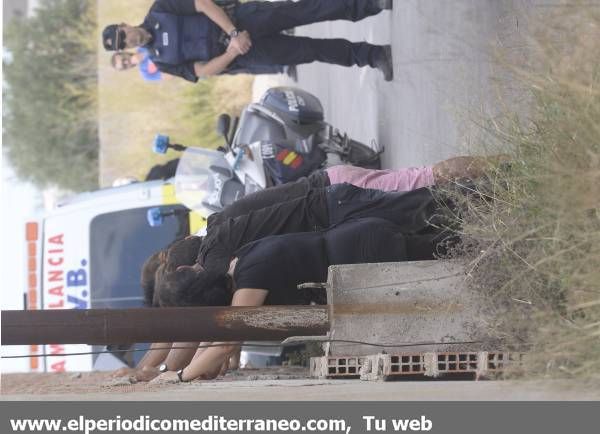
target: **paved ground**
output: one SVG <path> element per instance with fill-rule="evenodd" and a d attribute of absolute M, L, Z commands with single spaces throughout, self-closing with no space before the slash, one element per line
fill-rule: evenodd
<path fill-rule="evenodd" d="M 299 86 L 317 95 L 324 104 L 327 120 L 347 132 L 353 137 L 366 143 L 374 139 L 385 146 L 384 167 L 397 167 L 432 163 L 451 156 L 473 151 L 471 144 L 466 152 L 464 144 L 479 143 L 480 133 L 474 122 L 496 113 L 502 104 L 514 104 L 519 98 L 504 88 L 499 94 L 497 84 L 507 74 L 493 61 L 500 47 L 515 62 L 526 54 L 526 37 L 529 18 L 539 8 L 533 0 L 396 0 L 393 12 L 385 12 L 357 23 L 339 21 L 315 24 L 297 29 L 297 34 L 324 38 L 341 37 L 381 44 L 392 43 L 395 77 L 392 83 L 383 82 L 379 72 L 368 68 L 346 68 L 315 63 L 298 67 Z"/>
<path fill-rule="evenodd" d="M 90 400 L 256 400 L 280 401 L 284 400 L 488 400 L 600 400 L 600 386 L 588 384 L 576 385 L 564 382 L 534 382 L 482 381 L 370 382 L 355 380 L 324 380 L 300 378 L 298 374 L 284 375 L 268 373 L 244 375 L 240 372 L 238 377 L 217 381 L 160 386 L 144 384 L 131 385 L 127 382 L 110 380 L 104 373 L 64 374 L 23 374 L 3 375 L 1 400 L 67 400 L 71 401 Z"/>

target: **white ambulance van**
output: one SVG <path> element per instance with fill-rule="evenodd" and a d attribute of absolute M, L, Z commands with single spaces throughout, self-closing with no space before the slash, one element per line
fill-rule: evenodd
<path fill-rule="evenodd" d="M 169 213 L 171 210 L 188 210 L 176 200 L 174 185 L 169 181 L 142 182 L 80 194 L 60 204 L 53 210 L 26 224 L 28 286 L 24 297 L 26 309 L 74 309 L 131 308 L 143 306 L 143 293 L 140 283 L 140 271 L 143 263 L 150 255 L 175 240 L 197 232 L 206 225 L 205 220 L 196 212 L 183 212 Z M 109 354 L 88 354 L 64 356 L 73 353 L 101 352 L 105 347 L 82 345 L 31 345 L 30 354 L 51 354 L 52 357 L 30 357 L 30 371 L 44 372 L 85 371 L 96 369 L 111 369 L 123 365 L 119 357 Z M 148 209 L 156 207 L 170 214 L 159 227 L 151 227 L 147 219 Z M 144 352 L 137 352 L 135 359 L 128 362 L 135 362 Z"/>

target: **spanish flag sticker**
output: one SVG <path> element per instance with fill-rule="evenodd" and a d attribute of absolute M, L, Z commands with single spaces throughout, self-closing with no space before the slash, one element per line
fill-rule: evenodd
<path fill-rule="evenodd" d="M 296 169 L 301 166 L 303 160 L 302 156 L 301 156 L 296 153 L 292 151 L 286 150 L 282 150 L 277 154 L 276 159 L 284 164 L 284 165 L 289 166 L 293 169 Z"/>

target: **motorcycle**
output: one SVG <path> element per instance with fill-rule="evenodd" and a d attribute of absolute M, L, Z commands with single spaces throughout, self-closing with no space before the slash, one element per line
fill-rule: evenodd
<path fill-rule="evenodd" d="M 291 87 L 277 87 L 267 90 L 259 102 L 250 104 L 243 110 L 240 117 L 234 119 L 233 124 L 229 115 L 220 114 L 217 124 L 217 132 L 224 138 L 225 144 L 214 151 L 171 143 L 168 136 L 157 135 L 154 144 L 154 152 L 165 154 L 169 148 L 184 152 L 178 166 L 175 179 L 176 196 L 186 206 L 206 216 L 223 208 L 244 196 L 271 186 L 294 181 L 317 170 L 339 164 L 348 164 L 368 168 L 380 169 L 380 155 L 384 149 L 374 149 L 349 137 L 325 121 L 323 108 L 318 98 L 303 90 Z"/>

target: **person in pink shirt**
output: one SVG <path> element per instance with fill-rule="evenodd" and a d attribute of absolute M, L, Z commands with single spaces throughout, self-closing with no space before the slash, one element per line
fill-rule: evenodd
<path fill-rule="evenodd" d="M 398 169 L 376 170 L 344 165 L 335 166 L 325 169 L 330 184 L 349 183 L 361 188 L 374 189 L 385 191 L 411 191 L 423 187 L 431 186 L 463 179 L 475 179 L 481 177 L 490 165 L 506 160 L 505 156 L 482 157 L 460 156 L 448 159 L 429 166 L 411 167 Z"/>
<path fill-rule="evenodd" d="M 314 172 L 308 176 L 295 181 L 271 187 L 244 197 L 229 205 L 222 211 L 210 217 L 209 219 L 218 222 L 278 203 L 292 200 L 305 195 L 312 189 L 323 188 L 331 185 L 347 183 L 365 189 L 371 189 L 389 192 L 401 192 L 412 191 L 419 188 L 432 186 L 464 179 L 475 179 L 481 177 L 489 167 L 507 160 L 507 156 L 481 157 L 461 156 L 448 159 L 429 166 L 411 167 L 384 170 L 368 169 L 347 165 L 338 165 Z"/>

